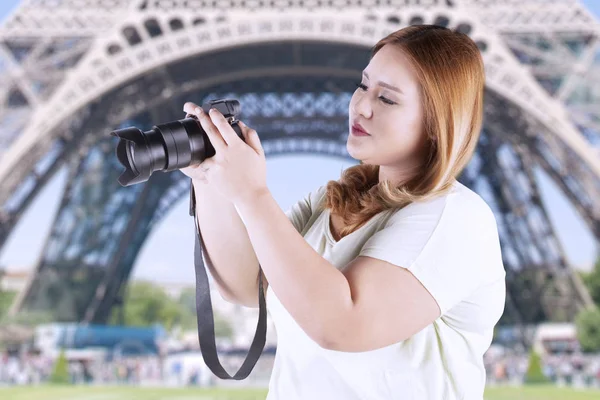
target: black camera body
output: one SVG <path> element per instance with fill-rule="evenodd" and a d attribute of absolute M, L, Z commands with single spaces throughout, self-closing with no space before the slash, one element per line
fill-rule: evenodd
<path fill-rule="evenodd" d="M 115 154 L 120 162 L 126 169 L 117 180 L 123 186 L 128 186 L 138 183 L 147 181 L 152 173 L 156 171 L 167 172 L 202 163 L 206 159 L 214 156 L 215 150 L 202 126 L 195 117 L 187 117 L 187 118 L 154 126 L 151 130 L 145 132 L 135 127 L 130 127 L 113 131 L 109 134 L 120 138 Z M 240 104 L 238 100 L 232 99 L 216 99 L 203 104 L 202 108 L 207 114 L 210 109 L 214 108 L 223 114 L 240 139 L 244 140 L 238 119 Z"/>

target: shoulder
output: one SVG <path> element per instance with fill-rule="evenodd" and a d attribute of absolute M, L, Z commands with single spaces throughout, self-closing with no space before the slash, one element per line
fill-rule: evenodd
<path fill-rule="evenodd" d="M 321 185 L 316 188 L 308 194 L 307 199 L 311 209 L 313 213 L 318 211 L 320 206 L 323 204 L 327 191 L 326 185 Z"/>
<path fill-rule="evenodd" d="M 389 232 L 390 243 L 396 243 L 400 240 L 406 246 L 413 248 L 412 257 L 406 260 L 408 265 L 418 260 L 438 263 L 440 258 L 444 258 L 446 262 L 453 259 L 457 262 L 488 265 L 491 258 L 501 260 L 501 255 L 499 235 L 494 215 L 490 207 L 480 195 L 457 181 L 451 190 L 447 193 L 425 201 L 413 203 L 393 214 L 386 223 L 386 228 Z"/>
<path fill-rule="evenodd" d="M 431 235 L 428 245 L 423 253 L 424 259 L 436 259 L 443 257 L 460 264 L 462 269 L 472 278 L 481 282 L 488 282 L 499 279 L 504 273 L 499 234 L 495 216 L 490 206 L 480 195 L 461 183 L 457 181 L 452 190 L 445 197 L 444 206 L 435 229 Z"/>
<path fill-rule="evenodd" d="M 312 191 L 310 195 L 312 200 L 315 202 L 319 202 L 320 200 L 324 199 L 325 196 L 327 191 L 327 184 L 326 186 L 325 184 L 318 187 Z"/>
<path fill-rule="evenodd" d="M 413 203 L 393 213 L 388 223 L 391 224 L 400 223 L 408 219 L 417 219 L 421 221 L 428 221 L 432 229 L 448 228 L 458 231 L 462 229 L 477 227 L 476 231 L 481 231 L 481 229 L 490 229 L 494 230 L 497 228 L 494 214 L 491 208 L 485 200 L 478 194 L 460 182 L 456 181 L 450 191 L 440 196 L 427 200 Z"/>
<path fill-rule="evenodd" d="M 433 296 L 444 313 L 469 296 L 476 290 L 484 285 L 502 279 L 505 275 L 498 234 L 493 213 L 487 203 L 476 193 L 457 181 L 449 192 L 431 199 L 413 203 L 393 213 L 387 221 L 385 227 L 370 238 L 361 251 L 361 255 L 377 258 L 405 268 L 413 274 Z"/>
<path fill-rule="evenodd" d="M 477 193 L 463 184 L 457 181 L 454 186 L 454 190 L 451 192 L 450 196 L 452 207 L 455 212 L 462 212 L 474 215 L 475 216 L 489 218 L 495 218 L 492 210 L 488 203 Z"/>
<path fill-rule="evenodd" d="M 458 181 L 448 199 L 447 208 L 444 220 L 456 231 L 458 231 L 466 237 L 471 237 L 475 236 L 479 239 L 489 241 L 490 238 L 493 242 L 498 241 L 498 229 L 495 215 L 489 204 L 477 193 Z"/>

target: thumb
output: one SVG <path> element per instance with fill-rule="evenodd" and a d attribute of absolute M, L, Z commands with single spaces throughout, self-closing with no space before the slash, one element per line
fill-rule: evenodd
<path fill-rule="evenodd" d="M 199 169 L 203 171 L 210 168 L 214 167 L 217 163 L 215 159 L 215 156 L 213 156 L 209 158 L 206 158 L 203 162 L 198 165 Z"/>

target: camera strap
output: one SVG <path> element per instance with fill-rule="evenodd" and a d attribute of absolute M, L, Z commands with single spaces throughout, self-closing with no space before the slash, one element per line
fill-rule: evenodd
<path fill-rule="evenodd" d="M 214 319 L 207 273 L 204 265 L 203 256 L 204 252 L 203 247 L 203 241 L 196 216 L 196 205 L 193 184 L 190 180 L 190 203 L 189 214 L 194 217 L 195 233 L 195 248 L 194 252 L 196 284 L 196 304 L 198 335 L 201 353 L 205 363 L 216 376 L 223 379 L 243 380 L 249 375 L 262 353 L 266 340 L 267 322 L 266 305 L 263 288 L 262 271 L 259 267 L 259 316 L 255 335 L 245 360 L 233 377 L 224 369 L 219 360 L 216 347 Z M 206 263 L 211 266 L 210 257 L 205 256 Z"/>

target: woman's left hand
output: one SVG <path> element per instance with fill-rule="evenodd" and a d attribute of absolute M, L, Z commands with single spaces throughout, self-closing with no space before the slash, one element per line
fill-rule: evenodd
<path fill-rule="evenodd" d="M 254 198 L 260 194 L 268 191 L 266 180 L 266 159 L 260 140 L 256 131 L 246 126 L 243 122 L 239 122 L 245 141 L 241 140 L 223 115 L 217 109 L 211 109 L 207 115 L 199 106 L 192 111 L 197 117 L 215 150 L 216 154 L 202 162 L 199 166 L 205 172 L 206 180 L 210 185 L 212 189 L 218 190 L 221 194 L 235 204 Z"/>

